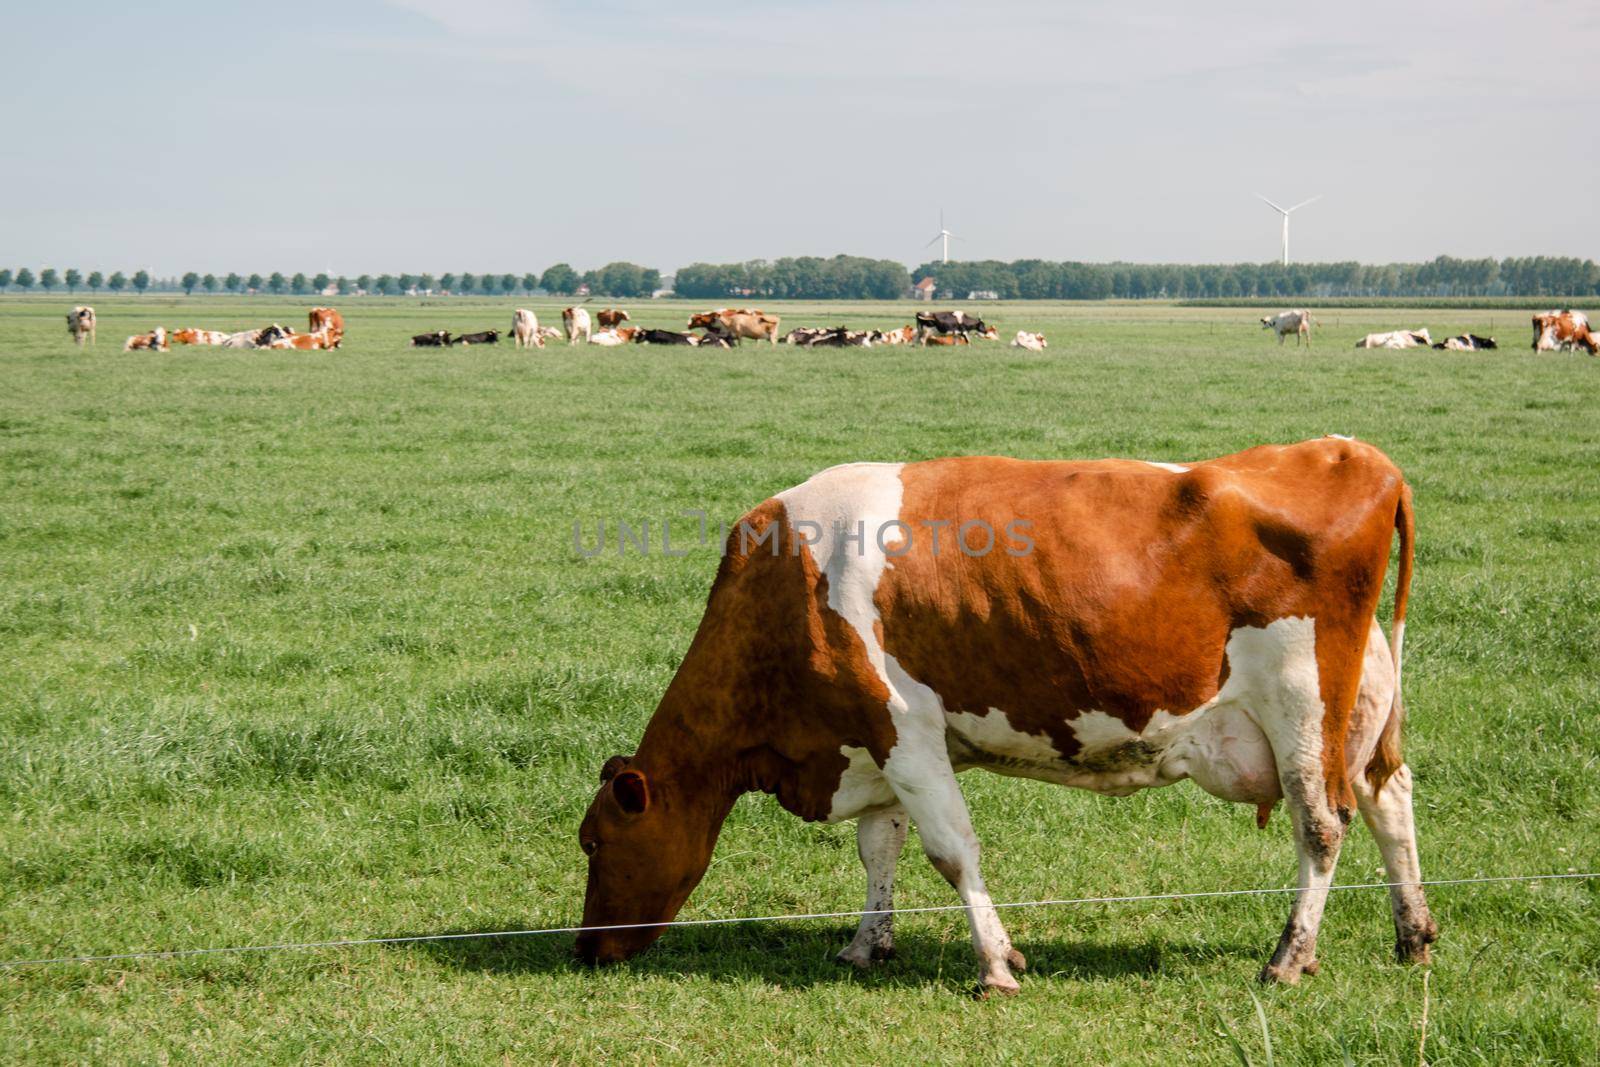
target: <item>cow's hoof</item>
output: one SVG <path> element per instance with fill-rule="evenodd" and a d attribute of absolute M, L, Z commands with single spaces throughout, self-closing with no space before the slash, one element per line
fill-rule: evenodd
<path fill-rule="evenodd" d="M 1315 976 L 1321 967 L 1317 960 L 1313 959 L 1302 965 L 1270 963 L 1264 967 L 1258 976 L 1258 980 L 1264 984 L 1274 984 L 1297 985 L 1302 974 Z"/>
<path fill-rule="evenodd" d="M 1014 947 L 1007 952 L 1007 962 L 1009 966 L 1013 971 L 1026 972 L 1027 968 L 1027 962 L 1025 956 Z"/>
<path fill-rule="evenodd" d="M 1431 953 L 1430 946 L 1438 937 L 1438 925 L 1430 916 L 1423 925 L 1398 932 L 1395 951 L 1397 960 L 1402 963 L 1427 965 L 1431 963 Z"/>
<path fill-rule="evenodd" d="M 985 978 L 976 991 L 975 995 L 979 1000 L 988 999 L 991 995 L 1014 996 L 1020 992 L 1020 986 L 1015 979 L 1009 976 L 1002 978 L 994 976 Z"/>
<path fill-rule="evenodd" d="M 888 960 L 894 957 L 893 946 L 875 945 L 865 952 L 853 945 L 841 951 L 835 957 L 835 962 L 842 965 L 849 965 L 862 970 L 870 969 L 875 962 Z"/>

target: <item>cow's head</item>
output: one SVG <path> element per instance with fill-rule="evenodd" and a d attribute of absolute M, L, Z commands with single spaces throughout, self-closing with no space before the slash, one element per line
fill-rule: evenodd
<path fill-rule="evenodd" d="M 997 329 L 992 326 L 988 326 L 980 322 L 978 325 L 978 336 L 983 339 L 990 340 L 998 340 L 999 335 Z"/>
<path fill-rule="evenodd" d="M 655 779 L 633 764 L 630 757 L 612 756 L 601 770 L 601 786 L 579 829 L 579 844 L 590 859 L 582 925 L 589 927 L 670 922 L 701 879 L 709 863 L 721 821 L 703 807 L 708 797 L 694 795 L 674 783 Z M 576 954 L 588 963 L 609 963 L 629 959 L 655 941 L 664 930 L 659 925 L 585 933 L 577 937 Z"/>
<path fill-rule="evenodd" d="M 721 321 L 720 317 L 716 312 L 696 313 L 687 322 L 687 328 L 701 328 L 706 327 L 715 322 L 720 323 Z"/>

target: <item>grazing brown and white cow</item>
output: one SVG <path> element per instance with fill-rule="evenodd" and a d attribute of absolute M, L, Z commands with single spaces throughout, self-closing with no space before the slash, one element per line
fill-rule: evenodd
<path fill-rule="evenodd" d="M 164 351 L 169 349 L 167 332 L 164 327 L 159 326 L 147 333 L 128 337 L 125 343 L 123 351 L 138 350 L 159 350 Z"/>
<path fill-rule="evenodd" d="M 1533 315 L 1533 351 L 1571 350 L 1580 347 L 1592 355 L 1600 349 L 1600 344 L 1591 333 L 1585 312 L 1563 309 Z"/>
<path fill-rule="evenodd" d="M 96 317 L 94 309 L 89 306 L 76 306 L 66 316 L 68 330 L 77 345 L 82 346 L 86 337 L 91 344 L 96 343 Z"/>
<path fill-rule="evenodd" d="M 759 340 L 767 340 L 774 345 L 778 343 L 779 317 L 767 314 L 758 309 L 735 309 L 724 308 L 692 315 L 687 324 L 691 328 L 705 328 L 719 321 L 735 337 Z"/>
<path fill-rule="evenodd" d="M 170 332 L 169 337 L 170 344 L 187 345 L 219 346 L 224 344 L 230 335 L 221 331 L 193 328 L 180 328 Z"/>
<path fill-rule="evenodd" d="M 894 864 L 914 820 L 927 856 L 965 904 L 986 989 L 1014 993 L 1024 960 L 1012 947 L 980 874 L 978 841 L 955 774 L 972 766 L 1120 796 L 1189 778 L 1212 795 L 1257 807 L 1258 824 L 1281 799 L 1292 821 L 1301 890 L 1262 979 L 1290 982 L 1316 970 L 1315 939 L 1348 821 L 1358 808 L 1376 838 L 1389 876 L 1399 958 L 1426 962 L 1436 931 L 1421 890 L 1411 808 L 1412 779 L 1401 758 L 1399 666 L 1415 539 L 1410 493 L 1399 469 L 1372 445 L 1331 437 L 1192 463 L 1031 461 L 986 457 L 836 466 L 763 502 L 732 532 L 697 632 L 632 756 L 610 758 L 578 836 L 589 863 L 583 926 L 578 942 L 578 955 L 593 962 L 627 959 L 657 939 L 704 875 L 723 822 L 740 794 L 763 790 L 806 821 L 858 820 L 858 846 L 868 880 L 867 913 L 841 959 L 864 967 L 891 952 Z M 1392 635 L 1386 645 L 1376 613 L 1395 532 L 1400 546 Z"/>
<path fill-rule="evenodd" d="M 1284 311 L 1272 317 L 1263 317 L 1260 321 L 1263 329 L 1273 329 L 1281 346 L 1284 342 L 1284 338 L 1290 333 L 1296 334 L 1298 348 L 1303 340 L 1308 348 L 1311 343 L 1311 334 L 1312 318 L 1308 310 L 1299 309 Z"/>
<path fill-rule="evenodd" d="M 544 335 L 541 331 L 534 312 L 527 309 L 515 309 L 511 333 L 515 344 L 519 348 L 535 347 L 544 348 Z"/>
<path fill-rule="evenodd" d="M 607 308 L 599 310 L 596 314 L 598 325 L 603 329 L 612 329 L 624 322 L 631 321 L 627 312 L 622 310 Z"/>
<path fill-rule="evenodd" d="M 569 307 L 563 310 L 562 315 L 566 338 L 569 345 L 577 343 L 580 336 L 586 344 L 591 336 L 592 330 L 589 312 L 583 307 Z"/>
<path fill-rule="evenodd" d="M 1022 348 L 1032 351 L 1042 351 L 1048 346 L 1043 334 L 1024 331 L 1018 331 L 1010 346 Z"/>
<path fill-rule="evenodd" d="M 1356 343 L 1354 347 L 1361 348 L 1403 349 L 1418 347 L 1430 347 L 1432 343 L 1428 330 L 1424 327 L 1417 330 L 1401 330 L 1368 334 Z"/>
<path fill-rule="evenodd" d="M 311 308 L 308 314 L 308 331 L 313 334 L 325 331 L 336 341 L 341 341 L 345 331 L 345 325 L 341 313 L 336 309 L 328 307 Z"/>

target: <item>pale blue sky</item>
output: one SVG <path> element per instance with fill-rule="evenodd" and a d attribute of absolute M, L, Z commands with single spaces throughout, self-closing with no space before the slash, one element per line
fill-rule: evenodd
<path fill-rule="evenodd" d="M 231 3 L 182 0 L 155 5 L 101 2 L 12 5 L 0 19 L 6 66 L 0 193 L 0 265 L 154 270 L 527 271 L 565 259 L 582 269 L 624 257 L 669 271 L 688 262 L 847 252 L 919 263 L 943 206 L 961 258 L 1205 261 L 1271 260 L 1278 252 L 1278 218 L 1253 193 L 1288 202 L 1324 194 L 1294 219 L 1295 259 L 1419 260 L 1437 255 L 1600 254 L 1599 8 L 1590 2 L 1262 4 L 1258 3 L 802 2 L 424 0 Z"/>

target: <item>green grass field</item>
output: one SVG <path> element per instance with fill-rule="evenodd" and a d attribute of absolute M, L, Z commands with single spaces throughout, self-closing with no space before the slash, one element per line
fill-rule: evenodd
<path fill-rule="evenodd" d="M 1162 305 L 1008 305 L 982 310 L 1003 332 L 1043 328 L 1052 346 L 1040 355 L 1009 348 L 824 350 L 406 348 L 421 330 L 506 327 L 516 303 L 347 301 L 347 346 L 335 353 L 198 350 L 121 354 L 122 337 L 153 326 L 303 324 L 305 303 L 100 299 L 100 344 L 78 351 L 64 334 L 65 297 L 0 302 L 0 958 L 561 925 L 578 919 L 585 872 L 575 833 L 606 755 L 630 751 L 699 619 L 717 551 L 581 558 L 572 524 L 665 518 L 694 507 L 726 519 L 834 462 L 968 453 L 1184 460 L 1341 431 L 1379 444 L 1404 468 L 1416 491 L 1419 566 L 1407 635 L 1406 690 L 1425 874 L 1440 878 L 1600 869 L 1600 360 L 1529 352 L 1525 312 L 1329 309 L 1310 353 L 1276 345 L 1247 311 Z M 832 963 L 853 922 L 771 923 L 674 931 L 633 963 L 592 973 L 570 963 L 570 937 L 473 941 L 0 971 L 0 1059 L 12 1062 L 1012 1062 L 1235 1063 L 1225 1029 L 1265 1062 L 1255 991 L 1280 1063 L 1417 1063 L 1425 973 L 1393 964 L 1386 895 L 1364 890 L 1332 897 L 1321 941 L 1322 974 L 1293 989 L 1254 984 L 1288 911 L 1286 896 L 1028 909 L 1004 915 L 1031 968 L 1017 999 L 973 1001 L 974 966 L 961 913 L 902 917 L 896 959 L 865 976 Z M 997 901 L 1293 885 L 1294 854 L 1281 810 L 1269 827 L 1188 784 L 1118 800 L 974 772 L 962 778 Z M 1594 1063 L 1600 1056 L 1600 881 L 1438 888 L 1430 898 L 1442 928 L 1427 991 L 1426 1058 L 1432 1064 Z M 685 918 L 849 909 L 863 900 L 852 826 L 806 825 L 758 795 L 739 802 Z M 1501 352 L 1353 351 L 1362 332 L 1417 326 L 1498 335 Z M 912 305 L 776 306 L 788 325 L 899 325 Z M 913 841 L 901 869 L 901 906 L 954 902 Z M 1344 850 L 1341 882 L 1381 878 L 1376 848 L 1359 825 Z M 640 325 L 682 326 L 685 305 L 635 306 Z"/>

